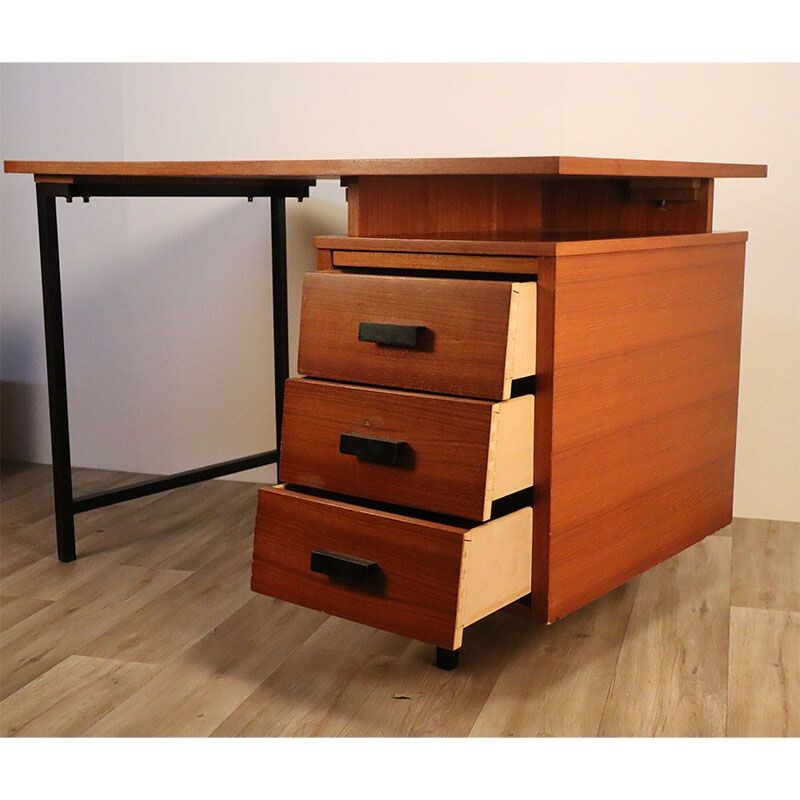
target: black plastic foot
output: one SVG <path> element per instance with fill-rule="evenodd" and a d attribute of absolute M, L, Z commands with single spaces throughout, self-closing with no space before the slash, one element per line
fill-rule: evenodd
<path fill-rule="evenodd" d="M 436 650 L 436 667 L 440 669 L 449 671 L 458 667 L 460 650 L 450 650 L 445 648 L 437 647 Z"/>

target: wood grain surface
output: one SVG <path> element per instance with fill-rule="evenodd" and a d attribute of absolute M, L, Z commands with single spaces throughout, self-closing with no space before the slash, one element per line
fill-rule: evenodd
<path fill-rule="evenodd" d="M 650 184 L 654 188 L 647 194 L 656 200 L 638 198 L 628 182 L 609 179 L 544 180 L 542 206 L 543 212 L 541 228 L 553 230 L 574 229 L 588 231 L 649 234 L 692 233 L 710 232 L 711 228 L 713 190 L 711 179 L 701 180 L 695 198 L 689 201 L 671 202 L 667 199 L 662 204 L 657 201 L 661 198 L 671 198 L 670 190 L 658 191 L 659 181 L 639 181 L 638 186 Z"/>
<path fill-rule="evenodd" d="M 598 236 L 685 234 L 711 232 L 713 220 L 713 178 L 685 178 L 681 179 L 608 177 L 564 178 L 462 175 L 456 176 L 386 176 L 361 176 L 348 181 L 348 235 L 358 237 L 394 237 L 462 238 L 465 231 L 486 239 L 517 237 L 521 239 L 538 238 L 540 231 L 575 231 L 594 232 Z"/>
<path fill-rule="evenodd" d="M 750 519 L 734 521 L 736 532 L 734 543 L 731 603 L 735 606 L 787 611 L 800 613 L 800 539 L 794 526 L 776 521 Z"/>
<path fill-rule="evenodd" d="M 611 688 L 602 717 L 599 733 L 603 736 L 624 736 L 633 728 L 649 736 L 725 736 L 726 718 L 731 549 L 730 540 L 712 536 L 641 576 Z"/>
<path fill-rule="evenodd" d="M 551 274 L 544 269 L 539 276 L 539 352 L 537 360 L 536 482 L 546 496 L 536 516 L 534 536 L 534 608 L 541 617 L 552 621 L 731 522 L 744 260 L 743 243 L 680 249 L 559 257 Z M 549 417 L 553 429 L 548 453 L 540 452 Z M 552 343 L 552 374 L 548 365 L 550 336 Z"/>
<path fill-rule="evenodd" d="M 729 658 L 729 701 L 727 715 L 727 736 L 800 737 L 800 613 L 782 610 L 734 606 L 731 610 Z M 785 528 L 798 537 L 797 525 Z"/>
<path fill-rule="evenodd" d="M 83 736 L 95 721 L 113 710 L 157 673 L 159 666 L 123 660 L 92 658 L 71 654 L 0 703 L 0 733 L 4 736 L 19 736 L 34 737 L 51 735 L 54 727 L 58 729 L 60 736 Z"/>
<path fill-rule="evenodd" d="M 372 253 L 401 253 L 506 256 L 550 256 L 669 248 L 745 242 L 749 235 L 745 232 L 723 232 L 642 236 L 638 234 L 622 235 L 610 232 L 585 231 L 570 228 L 562 230 L 541 230 L 524 232 L 511 232 L 490 237 L 484 232 L 462 232 L 460 238 L 420 235 L 412 237 L 367 237 L 332 235 L 314 236 L 314 243 L 320 253 L 325 253 L 326 263 L 330 269 L 331 251 L 368 251 Z M 506 271 L 517 262 L 501 261 L 495 270 L 493 261 L 486 259 L 487 267 L 481 271 Z M 457 259 L 441 261 L 440 270 L 459 269 Z M 362 266 L 367 266 L 362 258 Z"/>
<path fill-rule="evenodd" d="M 582 175 L 708 177 L 766 177 L 765 165 L 597 158 L 587 157 L 547 156 L 541 157 L 524 156 L 520 157 L 356 159 L 344 160 L 181 161 L 4 161 L 5 172 L 29 173 L 58 176 L 92 175 L 96 176 L 191 177 L 268 177 L 333 178 L 364 175 Z"/>
<path fill-rule="evenodd" d="M 253 556 L 252 589 L 258 592 L 444 647 L 452 648 L 460 645 L 461 633 L 457 619 L 467 529 L 427 522 L 305 495 L 280 488 L 262 490 L 259 495 Z M 361 587 L 335 580 L 310 570 L 310 554 L 317 549 L 376 562 L 381 575 L 375 586 Z"/>
<path fill-rule="evenodd" d="M 418 233 L 448 235 L 460 231 L 480 231 L 490 235 L 512 231 L 532 231 L 542 227 L 542 183 L 537 177 L 456 175 L 452 176 L 363 176 L 348 184 L 348 234 L 354 236 L 413 235 Z M 358 201 L 353 202 L 355 191 Z"/>
<path fill-rule="evenodd" d="M 558 368 L 592 361 L 599 371 L 605 357 L 627 352 L 638 353 L 643 364 L 648 361 L 651 348 L 670 341 L 686 340 L 684 357 L 677 360 L 683 365 L 691 359 L 693 336 L 740 327 L 745 246 L 741 244 L 724 244 L 673 250 L 579 256 L 559 258 L 557 269 L 557 313 L 555 343 Z"/>
<path fill-rule="evenodd" d="M 508 398 L 512 379 L 534 374 L 533 355 L 514 364 L 517 339 L 534 342 L 535 308 L 520 307 L 519 295 L 535 294 L 535 285 L 495 281 L 481 281 L 328 273 L 308 273 L 304 276 L 298 356 L 298 371 L 305 376 L 489 399 Z M 359 340 L 359 323 L 373 322 L 424 327 L 414 348 L 389 347 Z M 523 320 L 519 314 L 528 311 Z"/>
<path fill-rule="evenodd" d="M 506 460 L 506 451 L 519 451 L 513 432 L 504 436 L 502 424 L 497 439 L 492 439 L 493 428 L 502 420 L 504 404 L 518 404 L 522 397 L 495 404 L 485 401 L 382 389 L 306 379 L 290 379 L 286 384 L 280 469 L 282 482 L 476 520 L 488 519 L 492 499 L 499 497 L 490 478 L 490 467 L 503 461 L 504 476 L 499 485 L 516 492 L 531 485 L 532 443 Z M 342 433 L 403 442 L 403 454 L 397 466 L 374 463 L 338 452 Z"/>
<path fill-rule="evenodd" d="M 598 730 L 628 626 L 632 605 L 636 596 L 636 585 L 628 584 L 553 625 L 534 625 L 528 635 L 519 636 L 510 651 L 503 670 L 482 707 L 471 731 L 472 736 L 528 737 L 535 736 L 551 737 L 595 735 Z"/>

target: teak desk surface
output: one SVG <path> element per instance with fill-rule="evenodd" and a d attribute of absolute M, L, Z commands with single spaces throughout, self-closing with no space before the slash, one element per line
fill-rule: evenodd
<path fill-rule="evenodd" d="M 80 176 L 140 177 L 318 178 L 322 179 L 355 176 L 424 176 L 485 175 L 712 178 L 717 177 L 766 177 L 766 165 L 560 156 L 520 156 L 481 158 L 411 158 L 218 161 L 5 161 L 5 172 L 74 178 Z"/>

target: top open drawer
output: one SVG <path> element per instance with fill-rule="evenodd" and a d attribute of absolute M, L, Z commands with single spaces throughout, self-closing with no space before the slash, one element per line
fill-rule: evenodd
<path fill-rule="evenodd" d="M 496 400 L 510 398 L 512 381 L 535 374 L 536 283 L 329 273 L 319 272 L 304 275 L 298 366 L 299 373 L 311 377 Z"/>

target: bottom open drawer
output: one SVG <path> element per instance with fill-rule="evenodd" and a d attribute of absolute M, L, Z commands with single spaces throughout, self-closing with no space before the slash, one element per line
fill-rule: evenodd
<path fill-rule="evenodd" d="M 260 490 L 255 530 L 252 590 L 450 649 L 460 648 L 464 627 L 531 592 L 532 509 L 527 507 L 474 527 L 443 524 L 302 493 L 281 486 Z"/>

